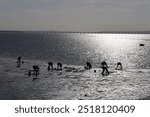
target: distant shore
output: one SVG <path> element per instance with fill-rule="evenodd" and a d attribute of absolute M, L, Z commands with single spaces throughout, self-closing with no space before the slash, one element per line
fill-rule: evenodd
<path fill-rule="evenodd" d="M 58 71 L 56 70 L 51 71 L 47 71 L 47 61 L 33 60 L 24 60 L 23 58 L 24 63 L 22 63 L 20 67 L 16 67 L 16 59 L 12 58 L 8 58 L 0 57 L 0 99 L 9 99 L 14 100 L 31 99 L 57 100 L 56 99 L 64 100 L 68 99 L 69 100 L 87 100 L 91 99 L 96 100 L 123 100 L 146 99 L 150 99 L 149 95 L 150 93 L 150 69 L 128 69 L 121 71 L 113 69 L 109 69 L 111 75 L 105 76 L 101 76 L 101 68 L 93 68 L 89 70 L 85 70 L 83 66 L 67 65 L 63 65 L 63 70 Z M 32 69 L 32 65 L 39 65 L 40 69 L 40 74 L 36 77 L 32 75 L 31 76 L 27 76 L 28 70 Z M 56 64 L 53 65 L 56 67 Z M 96 72 L 93 71 L 96 70 Z"/>
<path fill-rule="evenodd" d="M 0 30 L 0 33 L 8 33 L 6 32 L 12 33 L 10 32 L 15 33 L 17 32 L 18 34 L 18 32 L 22 33 L 26 32 L 24 33 L 43 33 L 41 32 L 46 33 L 78 33 L 93 34 L 150 34 L 150 31 L 102 31 L 88 32 L 84 32 L 70 31 L 55 31 L 41 30 L 37 30 L 33 31 L 35 30 L 28 30 L 30 31 L 26 30 L 22 31 L 24 30 L 20 31 L 22 30 L 18 31 L 20 30 Z"/>

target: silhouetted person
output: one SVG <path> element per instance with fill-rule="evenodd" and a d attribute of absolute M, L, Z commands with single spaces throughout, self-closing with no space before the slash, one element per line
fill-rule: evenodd
<path fill-rule="evenodd" d="M 30 76 L 31 76 L 31 70 L 29 70 L 27 75 Z"/>
<path fill-rule="evenodd" d="M 48 69 L 47 67 L 48 71 L 50 70 L 53 70 L 53 63 L 52 62 L 48 62 Z"/>
<path fill-rule="evenodd" d="M 18 57 L 17 62 L 17 63 L 21 63 L 21 57 Z"/>
<path fill-rule="evenodd" d="M 62 70 L 62 63 L 57 63 L 57 70 Z"/>
<path fill-rule="evenodd" d="M 90 62 L 86 62 L 86 66 L 85 69 L 91 69 L 92 67 L 91 63 Z"/>
<path fill-rule="evenodd" d="M 108 68 L 107 70 L 108 67 L 106 62 L 104 60 L 101 64 L 102 72 L 101 74 L 104 76 L 104 75 L 108 75 L 109 73 Z"/>
<path fill-rule="evenodd" d="M 17 62 L 17 67 L 20 67 L 21 63 L 21 57 L 18 57 Z"/>
<path fill-rule="evenodd" d="M 38 65 L 34 65 L 33 68 L 33 74 L 37 76 L 39 73 L 39 69 Z"/>
<path fill-rule="evenodd" d="M 116 70 L 122 70 L 122 63 L 120 62 L 118 62 L 116 68 Z"/>

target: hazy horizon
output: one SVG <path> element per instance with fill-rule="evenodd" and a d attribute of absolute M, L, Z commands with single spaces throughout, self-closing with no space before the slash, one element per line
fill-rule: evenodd
<path fill-rule="evenodd" d="M 150 17 L 149 13 L 150 9 L 150 1 L 148 0 L 91 0 L 37 0 L 0 0 L 0 30 L 29 31 L 27 30 L 34 31 L 60 31 L 83 32 L 90 32 L 113 31 L 150 31 L 150 22 L 149 24 Z"/>

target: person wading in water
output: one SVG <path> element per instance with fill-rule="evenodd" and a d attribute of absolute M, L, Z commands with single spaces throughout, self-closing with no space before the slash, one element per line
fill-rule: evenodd
<path fill-rule="evenodd" d="M 108 68 L 108 66 L 106 62 L 104 60 L 101 64 L 102 72 L 101 74 L 104 76 L 105 75 L 109 75 L 109 72 L 107 68 Z"/>

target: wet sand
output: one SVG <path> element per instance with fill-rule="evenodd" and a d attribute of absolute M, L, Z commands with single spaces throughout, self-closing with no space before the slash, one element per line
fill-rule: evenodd
<path fill-rule="evenodd" d="M 84 66 L 63 65 L 63 71 L 52 70 L 54 71 L 47 71 L 47 61 L 29 60 L 24 60 L 24 63 L 18 68 L 16 63 L 16 59 L 10 58 L 2 58 L 1 56 L 0 61 L 0 99 L 20 100 L 24 100 L 28 99 L 33 100 L 43 99 L 50 100 L 92 100 L 122 100 L 145 99 L 150 99 L 150 69 L 125 69 L 122 71 L 116 70 L 109 67 L 110 75 L 106 76 L 101 76 L 101 68 L 93 68 L 89 70 L 84 70 Z M 33 76 L 27 76 L 28 70 L 31 70 L 33 65 L 39 65 L 40 69 L 40 73 L 37 77 Z M 53 65 L 56 67 L 56 64 Z M 96 73 L 93 71 L 96 70 Z"/>

